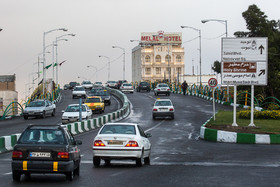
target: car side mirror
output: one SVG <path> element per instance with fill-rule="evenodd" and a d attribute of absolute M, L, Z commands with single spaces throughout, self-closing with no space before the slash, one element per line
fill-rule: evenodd
<path fill-rule="evenodd" d="M 76 140 L 76 145 L 82 145 L 82 141 L 80 140 Z"/>
<path fill-rule="evenodd" d="M 149 138 L 153 136 L 149 133 L 145 133 L 146 137 Z"/>

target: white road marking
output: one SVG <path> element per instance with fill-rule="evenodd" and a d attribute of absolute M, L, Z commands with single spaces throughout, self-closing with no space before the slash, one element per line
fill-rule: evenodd
<path fill-rule="evenodd" d="M 9 173 L 5 173 L 2 175 L 11 175 L 13 173 L 11 172 L 7 172 Z"/>
<path fill-rule="evenodd" d="M 162 124 L 162 123 L 166 121 L 167 120 L 164 120 L 162 121 L 156 125 L 151 128 L 146 130 L 145 132 L 148 132 L 156 128 Z"/>

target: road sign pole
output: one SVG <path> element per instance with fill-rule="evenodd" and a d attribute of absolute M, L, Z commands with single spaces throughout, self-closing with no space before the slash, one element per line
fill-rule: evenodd
<path fill-rule="evenodd" d="M 233 117 L 233 121 L 232 126 L 238 126 L 236 122 L 236 107 L 237 93 L 237 85 L 234 85 L 234 102 Z"/>
<path fill-rule="evenodd" d="M 215 88 L 211 88 L 213 89 L 212 93 L 213 92 L 212 96 L 213 98 L 213 111 L 214 121 L 215 119 L 215 105 L 214 96 Z"/>
<path fill-rule="evenodd" d="M 251 85 L 251 123 L 248 125 L 251 126 L 255 127 L 254 120 L 254 85 Z"/>

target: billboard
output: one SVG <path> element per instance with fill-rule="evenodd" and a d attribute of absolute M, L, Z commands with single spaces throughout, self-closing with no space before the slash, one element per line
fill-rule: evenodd
<path fill-rule="evenodd" d="M 182 42 L 182 33 L 178 32 L 169 32 L 165 33 L 162 31 L 158 31 L 160 32 L 142 32 L 141 35 L 141 43 L 144 44 L 181 44 Z"/>

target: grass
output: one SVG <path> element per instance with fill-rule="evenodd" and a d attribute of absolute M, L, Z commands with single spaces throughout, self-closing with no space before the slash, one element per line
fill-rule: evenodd
<path fill-rule="evenodd" d="M 268 119 L 254 119 L 254 124 L 255 124 L 257 128 L 252 128 L 250 129 L 252 132 L 259 133 L 280 134 L 280 120 Z M 213 117 L 208 123 L 209 124 L 212 126 L 231 126 L 233 122 L 233 111 L 219 111 L 215 116 L 216 120 L 214 121 Z M 239 112 L 237 110 L 237 115 L 236 123 L 237 123 L 239 127 L 248 127 L 251 121 L 250 119 L 240 119 L 238 116 L 239 116 Z"/>

